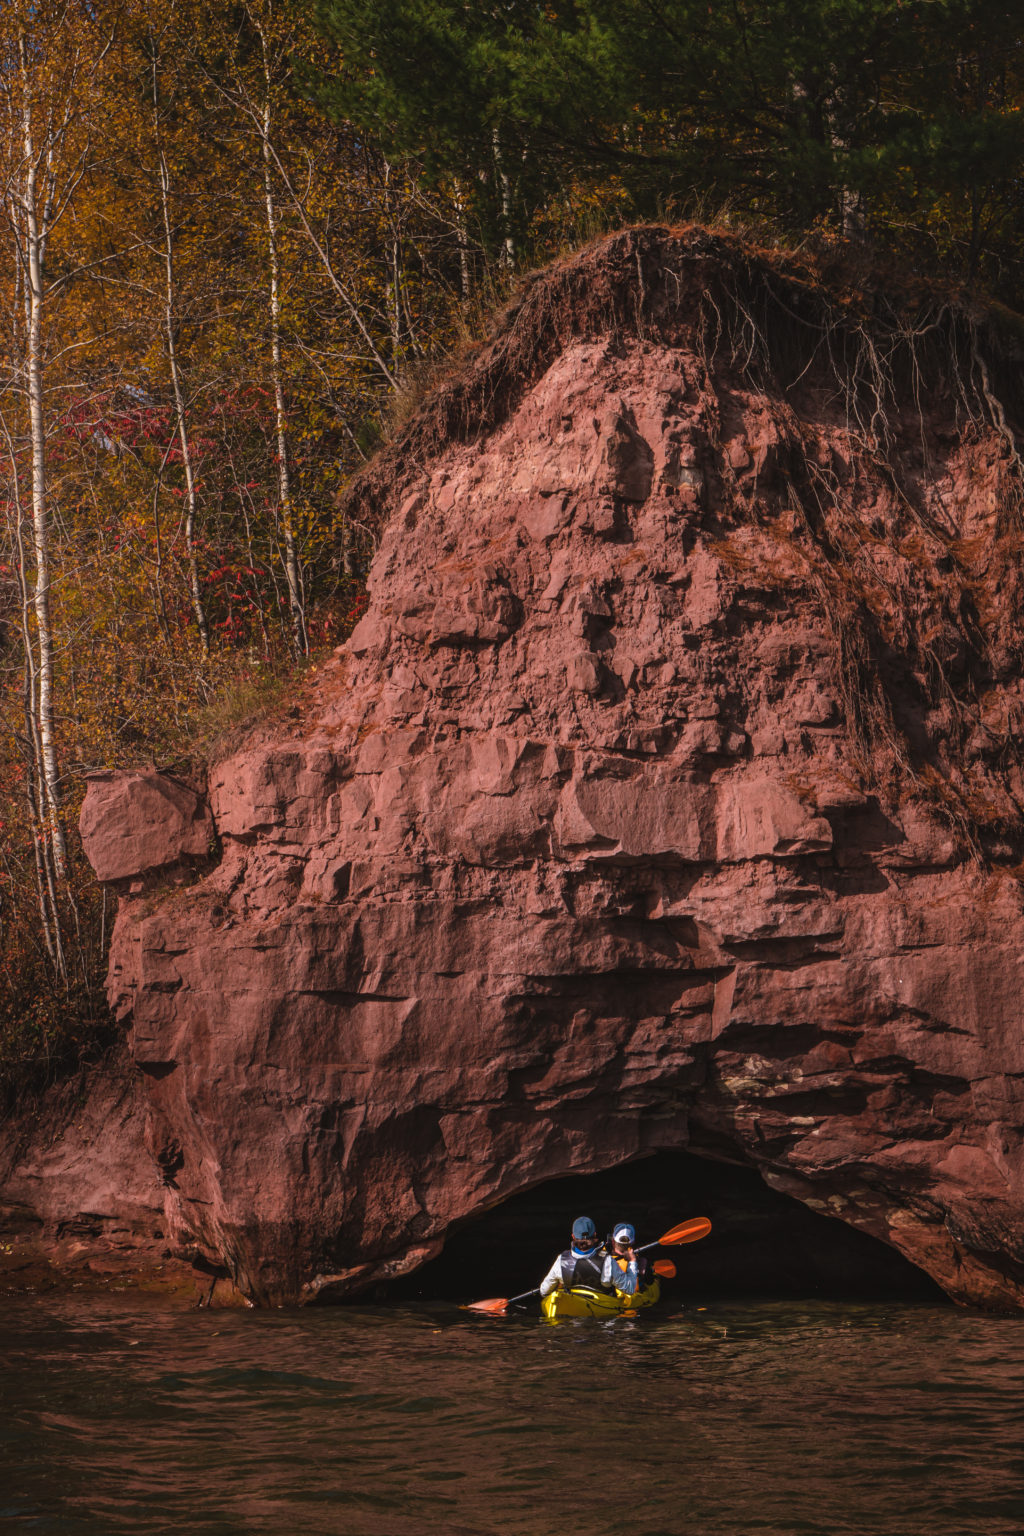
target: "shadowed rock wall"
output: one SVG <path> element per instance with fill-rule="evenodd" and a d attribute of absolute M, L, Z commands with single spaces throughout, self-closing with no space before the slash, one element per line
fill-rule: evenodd
<path fill-rule="evenodd" d="M 149 1151 L 163 1178 L 168 1229 L 178 1249 L 224 1266 L 261 1302 L 343 1293 L 410 1270 L 438 1252 L 449 1226 L 538 1183 L 675 1147 L 749 1163 L 769 1184 L 892 1244 L 959 1300 L 1015 1306 L 1024 1294 L 1022 950 L 1019 595 L 1013 407 L 982 324 L 944 311 L 916 327 L 872 295 L 829 297 L 810 276 L 696 231 L 642 230 L 615 237 L 530 282 L 489 346 L 433 399 L 352 492 L 351 508 L 384 523 L 366 618 L 308 690 L 299 722 L 266 730 L 209 772 L 208 803 L 223 857 L 197 884 L 154 892 L 152 869 L 178 870 L 213 847 L 202 808 L 174 789 L 157 857 L 141 858 L 134 894 L 124 852 L 159 801 L 151 778 L 107 779 L 90 791 L 82 826 L 95 868 L 115 870 L 121 895 L 109 988 L 146 1086 Z"/>

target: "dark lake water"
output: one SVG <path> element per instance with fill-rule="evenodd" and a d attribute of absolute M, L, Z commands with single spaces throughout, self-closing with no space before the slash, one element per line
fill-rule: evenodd
<path fill-rule="evenodd" d="M 0 1328 L 0 1531 L 52 1533 L 272 1533 L 288 1536 L 396 1536 L 447 1530 L 458 1536 L 574 1536 L 578 1532 L 684 1536 L 1009 1536 L 1024 1532 L 1024 1320 L 991 1318 L 928 1305 L 748 1302 L 679 1311 L 678 1302 L 634 1321 L 548 1324 L 531 1315 L 496 1321 L 441 1306 L 402 1310 L 348 1308 L 287 1313 L 187 1312 L 133 1298 L 6 1298 Z"/>

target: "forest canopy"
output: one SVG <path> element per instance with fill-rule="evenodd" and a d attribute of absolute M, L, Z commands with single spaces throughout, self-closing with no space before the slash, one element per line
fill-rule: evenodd
<path fill-rule="evenodd" d="M 485 227 L 519 240 L 558 202 L 614 185 L 632 217 L 714 211 L 726 205 L 800 234 L 816 227 L 909 248 L 972 281 L 982 274 L 1016 299 L 1021 281 L 1024 25 L 1019 6 L 992 0 L 659 0 L 583 0 L 542 6 L 519 0 L 497 5 L 466 5 L 457 0 L 320 0 L 316 17 L 344 60 L 339 76 L 321 82 L 320 98 L 396 156 L 411 155 L 438 185 L 460 184 Z"/>
<path fill-rule="evenodd" d="M 481 326 L 522 270 L 613 224 L 656 216 L 751 222 L 765 236 L 828 242 L 1024 308 L 1024 25 L 1017 5 L 985 0 L 575 0 L 575 4 L 444 0 L 125 0 L 11 0 L 0 12 L 0 822 L 0 1089 L 47 1080 L 98 1047 L 108 1025 L 101 987 L 109 918 L 71 831 L 89 770 L 149 761 L 186 769 L 220 727 L 267 703 L 355 622 L 376 531 L 346 517 L 339 495 L 435 365 Z"/>

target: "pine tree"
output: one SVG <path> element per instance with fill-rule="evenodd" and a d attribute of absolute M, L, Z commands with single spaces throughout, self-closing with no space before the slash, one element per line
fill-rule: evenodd
<path fill-rule="evenodd" d="M 416 156 L 435 180 L 448 176 L 469 189 L 484 227 L 525 229 L 545 203 L 576 182 L 615 177 L 640 215 L 728 204 L 797 231 L 818 226 L 861 237 L 900 230 L 935 241 L 973 276 L 987 243 L 1015 261 L 1022 216 L 1018 188 L 1024 165 L 1024 17 L 1008 0 L 735 0 L 727 6 L 700 0 L 570 0 L 545 6 L 465 6 L 453 0 L 319 0 L 318 22 L 339 45 L 347 65 L 340 78 L 320 82 L 320 97 L 395 153 Z"/>

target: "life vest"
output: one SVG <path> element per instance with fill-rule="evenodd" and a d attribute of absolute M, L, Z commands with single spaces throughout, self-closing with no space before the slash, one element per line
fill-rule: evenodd
<path fill-rule="evenodd" d="M 591 1254 L 580 1256 L 574 1253 L 571 1248 L 564 1251 L 560 1257 L 562 1286 L 567 1292 L 575 1286 L 585 1287 L 610 1294 L 613 1288 L 602 1284 L 602 1270 L 606 1253 L 604 1248 L 599 1246 Z"/>
<path fill-rule="evenodd" d="M 637 1292 L 647 1288 L 653 1278 L 649 1262 L 644 1254 L 638 1254 L 636 1259 L 638 1275 Z M 618 1255 L 614 1255 L 617 1263 L 623 1275 L 628 1268 L 629 1260 Z M 617 1292 L 621 1295 L 626 1293 Z"/>

